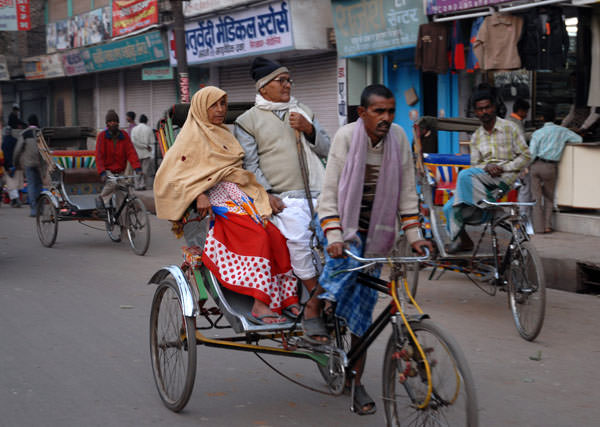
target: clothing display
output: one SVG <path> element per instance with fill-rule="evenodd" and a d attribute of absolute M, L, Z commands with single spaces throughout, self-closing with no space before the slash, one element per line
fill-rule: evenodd
<path fill-rule="evenodd" d="M 465 46 L 463 34 L 462 29 L 461 21 L 453 21 L 450 33 L 450 44 L 451 48 L 450 63 L 450 68 L 453 72 L 466 69 L 465 54 Z"/>
<path fill-rule="evenodd" d="M 473 72 L 476 70 L 480 69 L 480 64 L 478 59 L 476 56 L 473 48 L 477 40 L 477 35 L 484 21 L 484 17 L 479 17 L 475 19 L 472 25 L 470 34 L 469 43 L 470 49 L 467 58 L 466 68 L 467 72 Z"/>
<path fill-rule="evenodd" d="M 493 15 L 486 17 L 477 35 L 475 43 L 473 45 L 474 52 L 480 63 L 481 69 L 486 70 L 504 70 L 517 69 L 521 68 L 521 60 L 518 51 L 517 45 L 520 38 L 523 25 L 523 20 L 521 17 L 508 14 L 494 13 Z"/>
<path fill-rule="evenodd" d="M 531 70 L 559 70 L 565 68 L 569 46 L 569 39 L 561 8 L 548 8 L 546 9 L 532 9 L 524 16 L 523 33 L 518 46 L 522 62 L 524 68 Z"/>
<path fill-rule="evenodd" d="M 445 74 L 448 70 L 449 66 L 448 55 L 448 30 L 446 25 L 438 23 L 429 23 L 423 24 L 419 27 L 415 56 L 415 66 L 425 72 L 434 72 L 440 74 Z"/>

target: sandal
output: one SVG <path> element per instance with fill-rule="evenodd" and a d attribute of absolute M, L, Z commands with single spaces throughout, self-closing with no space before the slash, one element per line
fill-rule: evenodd
<path fill-rule="evenodd" d="M 287 322 L 287 319 L 275 313 L 263 315 L 259 316 L 251 312 L 246 315 L 246 318 L 250 321 L 256 324 L 263 325 L 276 324 L 283 323 Z M 277 319 L 273 322 L 265 322 L 264 319 L 268 319 L 270 318 Z"/>
<path fill-rule="evenodd" d="M 283 309 L 282 312 L 284 315 L 293 320 L 295 320 L 298 318 L 300 311 L 301 313 L 301 308 L 299 304 L 291 304 L 291 305 Z M 298 309 L 298 314 L 294 314 L 292 310 L 294 308 Z"/>
<path fill-rule="evenodd" d="M 330 343 L 329 335 L 326 328 L 322 318 L 320 317 L 315 317 L 308 319 L 302 319 L 303 339 L 312 344 L 317 345 L 326 345 Z M 327 340 L 318 340 L 313 337 L 323 337 Z"/>
<path fill-rule="evenodd" d="M 366 391 L 364 385 L 356 385 L 354 391 L 353 408 L 354 412 L 360 415 L 371 415 L 375 413 L 377 409 L 374 401 L 369 395 Z M 366 410 L 365 407 L 369 407 Z"/>

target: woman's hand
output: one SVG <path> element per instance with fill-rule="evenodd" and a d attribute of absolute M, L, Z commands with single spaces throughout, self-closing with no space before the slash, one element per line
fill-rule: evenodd
<path fill-rule="evenodd" d="M 210 212 L 211 206 L 209 198 L 205 193 L 201 193 L 196 199 L 196 208 L 200 217 L 203 218 L 207 216 Z"/>

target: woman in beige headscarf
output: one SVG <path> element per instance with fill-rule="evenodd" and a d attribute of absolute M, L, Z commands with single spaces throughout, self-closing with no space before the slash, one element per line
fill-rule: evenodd
<path fill-rule="evenodd" d="M 203 262 L 219 280 L 221 284 L 231 290 L 254 298 L 251 320 L 257 323 L 276 323 L 286 320 L 279 315 L 286 308 L 295 315 L 298 311 L 297 283 L 292 271 L 285 239 L 276 227 L 268 221 L 271 211 L 266 191 L 256 180 L 255 176 L 242 168 L 243 149 L 224 124 L 227 107 L 226 93 L 218 88 L 210 86 L 202 89 L 193 96 L 187 119 L 174 144 L 168 151 L 156 175 L 154 189 L 157 217 L 177 222 L 189 216 L 191 210 L 195 210 L 200 219 L 212 212 L 214 223 L 208 233 L 202 257 Z"/>

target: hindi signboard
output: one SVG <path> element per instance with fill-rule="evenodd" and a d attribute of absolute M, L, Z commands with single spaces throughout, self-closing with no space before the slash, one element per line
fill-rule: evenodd
<path fill-rule="evenodd" d="M 112 5 L 112 21 L 113 29 L 112 36 L 116 37 L 124 35 L 158 23 L 158 7 L 157 0 L 113 0 Z"/>
<path fill-rule="evenodd" d="M 0 0 L 0 31 L 26 31 L 31 29 L 30 8 L 29 0 Z"/>
<path fill-rule="evenodd" d="M 159 65 L 150 65 L 142 67 L 142 80 L 173 80 L 173 68 L 168 65 L 157 64 Z"/>
<path fill-rule="evenodd" d="M 293 43 L 291 17 L 287 1 L 279 1 L 226 14 L 222 14 L 191 23 L 185 25 L 186 56 L 189 64 L 205 63 L 225 58 L 229 58 L 289 49 L 293 48 Z M 171 65 L 176 66 L 173 31 L 169 31 L 170 57 Z"/>
<path fill-rule="evenodd" d="M 216 11 L 220 9 L 229 8 L 239 5 L 242 5 L 249 2 L 246 0 L 188 0 L 182 2 L 183 8 L 183 12 L 185 17 L 191 17 L 195 15 L 212 12 Z"/>
<path fill-rule="evenodd" d="M 69 76 L 87 73 L 88 71 L 80 51 L 74 51 L 67 53 L 63 54 L 62 58 L 63 62 L 63 66 L 65 74 Z"/>
<path fill-rule="evenodd" d="M 465 10 L 490 6 L 502 3 L 510 2 L 512 0 L 427 0 L 426 11 L 427 15 L 431 15 L 449 13 Z"/>
<path fill-rule="evenodd" d="M 416 45 L 419 25 L 428 22 L 424 14 L 421 0 L 332 0 L 333 16 L 338 53 L 340 57 L 347 57 L 408 47 Z"/>
<path fill-rule="evenodd" d="M 93 72 L 130 66 L 167 59 L 167 52 L 159 31 L 155 31 L 89 48 L 81 50 L 82 57 L 88 72 Z"/>
<path fill-rule="evenodd" d="M 30 80 L 34 79 L 55 78 L 64 76 L 65 74 L 61 55 L 57 53 L 56 54 L 44 55 L 34 57 L 24 58 L 22 62 L 26 79 Z"/>

